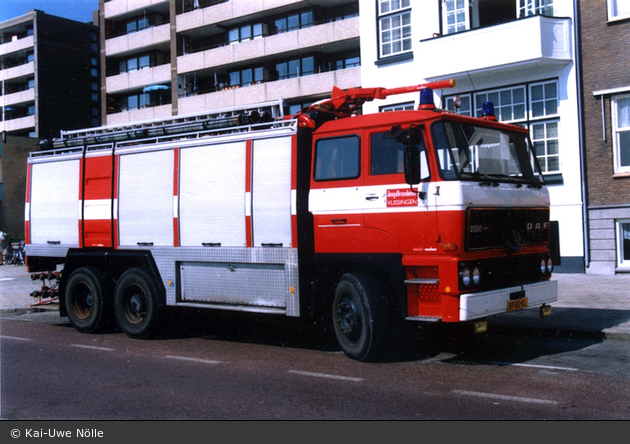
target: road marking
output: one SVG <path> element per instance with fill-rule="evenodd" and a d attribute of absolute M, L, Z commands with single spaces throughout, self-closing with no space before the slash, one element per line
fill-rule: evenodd
<path fill-rule="evenodd" d="M 517 363 L 501 362 L 494 362 L 491 364 L 500 365 L 504 365 L 524 367 L 535 368 L 550 370 L 576 371 L 580 370 L 577 368 L 573 368 L 553 366 L 540 365 L 530 364 Z"/>
<path fill-rule="evenodd" d="M 365 379 L 361 378 L 344 376 L 338 375 L 318 373 L 302 371 L 292 370 L 288 370 L 288 373 L 296 374 L 300 375 L 332 379 L 348 381 L 357 382 L 361 382 Z"/>
<path fill-rule="evenodd" d="M 451 393 L 469 396 L 482 397 L 482 398 L 495 399 L 527 403 L 542 404 L 549 404 L 554 405 L 558 404 L 559 401 L 534 398 L 511 396 L 489 393 L 478 392 L 461 390 L 453 390 Z"/>
<path fill-rule="evenodd" d="M 6 281 L 15 280 L 15 278 L 0 278 L 0 281 Z"/>
<path fill-rule="evenodd" d="M 2 335 L 1 337 L 0 335 L 0 339 L 21 340 L 19 341 L 32 341 L 32 339 L 28 338 L 15 337 Z"/>
<path fill-rule="evenodd" d="M 166 355 L 165 358 L 170 359 L 186 361 L 197 362 L 207 364 L 218 364 L 222 363 L 222 361 L 210 360 L 206 359 L 196 358 L 181 356 L 170 355 Z"/>
<path fill-rule="evenodd" d="M 70 344 L 70 346 L 80 348 L 96 350 L 103 351 L 114 351 L 117 349 L 113 348 L 103 347 L 97 346 L 78 344 Z"/>

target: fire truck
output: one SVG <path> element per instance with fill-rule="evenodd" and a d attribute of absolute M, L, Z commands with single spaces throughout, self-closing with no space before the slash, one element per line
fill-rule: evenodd
<path fill-rule="evenodd" d="M 550 303 L 557 300 L 557 281 L 551 279 L 553 261 L 549 247 L 550 225 L 549 195 L 526 129 L 496 121 L 492 103 L 484 103 L 484 117 L 468 117 L 437 108 L 433 90 L 455 86 L 451 80 L 390 89 L 378 88 L 333 89 L 331 97 L 304 108 L 298 115 L 284 115 L 282 100 L 167 119 L 63 132 L 28 159 L 26 208 L 26 258 L 29 272 L 57 272 L 60 313 L 80 332 L 93 333 L 115 324 L 131 338 L 147 338 L 159 330 L 160 313 L 168 307 L 190 307 L 329 319 L 342 352 L 354 360 L 371 361 L 386 358 L 398 327 L 420 322 L 467 323 L 484 332 L 488 317 L 538 306 L 542 317 L 550 314 Z M 421 101 L 418 109 L 361 115 L 364 102 L 417 91 Z"/>

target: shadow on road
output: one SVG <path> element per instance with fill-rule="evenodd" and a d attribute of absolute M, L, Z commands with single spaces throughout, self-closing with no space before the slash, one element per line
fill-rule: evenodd
<path fill-rule="evenodd" d="M 540 318 L 536 310 L 526 310 L 512 318 L 508 315 L 489 320 L 489 328 L 486 333 L 476 334 L 472 332 L 472 326 L 467 324 L 410 324 L 400 331 L 401 335 L 391 346 L 388 362 L 404 362 L 431 359 L 444 354 L 448 357 L 441 361 L 454 364 L 479 365 L 495 362 L 524 362 L 546 355 L 552 355 L 581 349 L 606 340 L 604 330 L 630 321 L 630 311 L 602 309 L 562 308 L 555 308 L 551 318 Z M 159 334 L 160 339 L 195 337 L 202 337 L 209 340 L 231 341 L 334 352 L 339 350 L 330 322 L 323 319 L 299 319 L 260 314 L 229 312 L 210 312 L 203 310 L 181 310 L 170 313 Z"/>

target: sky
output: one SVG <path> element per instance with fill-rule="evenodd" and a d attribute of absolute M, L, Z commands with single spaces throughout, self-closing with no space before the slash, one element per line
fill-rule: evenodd
<path fill-rule="evenodd" d="M 93 17 L 91 12 L 98 9 L 99 0 L 0 0 L 0 22 L 21 16 L 31 10 L 36 9 L 40 10 L 48 14 L 57 16 L 82 22 L 91 22 Z"/>

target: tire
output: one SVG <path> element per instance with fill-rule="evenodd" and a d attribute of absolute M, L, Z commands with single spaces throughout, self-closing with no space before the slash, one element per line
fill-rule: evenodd
<path fill-rule="evenodd" d="M 111 309 L 111 289 L 101 271 L 92 267 L 83 267 L 76 270 L 70 275 L 65 288 L 64 303 L 69 320 L 72 326 L 77 330 L 84 333 L 95 333 L 103 330 L 110 325 L 112 316 Z"/>
<path fill-rule="evenodd" d="M 380 361 L 386 358 L 389 331 L 389 315 L 384 293 L 375 278 L 363 274 L 354 273 L 342 275 L 336 288 L 333 304 L 333 322 L 336 339 L 345 355 L 359 361 L 369 362 Z"/>
<path fill-rule="evenodd" d="M 140 339 L 149 338 L 154 332 L 158 319 L 159 308 L 158 301 L 158 288 L 152 277 L 141 268 L 132 268 L 123 273 L 116 286 L 114 298 L 114 310 L 118 324 L 123 331 L 131 338 Z"/>

